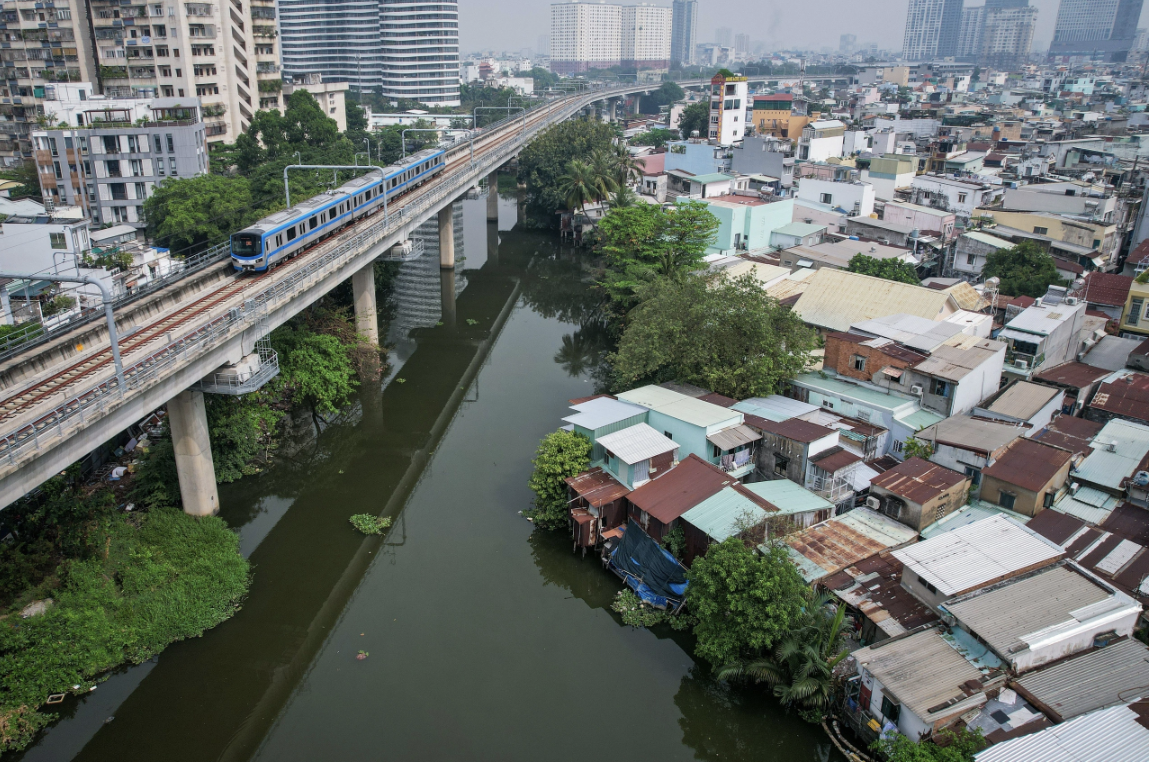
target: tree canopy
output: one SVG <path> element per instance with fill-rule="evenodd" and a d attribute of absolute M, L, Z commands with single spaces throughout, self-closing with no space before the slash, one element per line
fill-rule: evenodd
<path fill-rule="evenodd" d="M 897 258 L 878 259 L 862 254 L 857 254 L 850 259 L 847 270 L 851 272 L 914 285 L 920 285 L 921 281 L 914 265 Z"/>
<path fill-rule="evenodd" d="M 954 731 L 944 731 L 942 737 L 947 743 L 942 746 L 931 740 L 915 742 L 898 732 L 894 732 L 872 744 L 871 749 L 885 753 L 889 762 L 973 762 L 975 753 L 984 748 L 986 744 L 981 730 L 975 729 L 958 733 Z"/>
<path fill-rule="evenodd" d="M 231 234 L 258 218 L 253 210 L 249 181 L 243 177 L 230 177 L 210 174 L 181 179 L 171 178 L 158 184 L 144 204 L 147 234 L 150 239 L 178 254 L 189 254 L 224 240 Z"/>
<path fill-rule="evenodd" d="M 586 161 L 599 149 L 608 149 L 615 134 L 613 127 L 608 124 L 574 119 L 547 129 L 527 145 L 519 156 L 518 178 L 526 184 L 527 215 L 538 225 L 546 226 L 554 224 L 556 212 L 567 207 L 562 179 L 570 162 L 575 160 Z"/>
<path fill-rule="evenodd" d="M 533 461 L 533 470 L 529 485 L 535 495 L 534 508 L 525 512 L 536 526 L 544 528 L 559 528 L 566 525 L 569 517 L 568 504 L 569 495 L 565 479 L 588 469 L 592 446 L 587 438 L 574 432 L 558 430 L 546 436 L 540 443 Z"/>
<path fill-rule="evenodd" d="M 248 173 L 270 160 L 285 157 L 291 157 L 294 152 L 307 148 L 321 149 L 332 146 L 343 138 L 337 128 L 336 122 L 324 113 L 312 95 L 304 90 L 298 90 L 287 97 L 284 114 L 274 110 L 262 110 L 257 112 L 247 130 L 237 138 L 238 168 L 241 173 Z"/>
<path fill-rule="evenodd" d="M 1051 256 L 1035 242 L 1024 241 L 1011 248 L 991 253 L 987 256 L 982 273 L 984 278 L 1000 277 L 999 294 L 1012 297 L 1026 295 L 1034 298 L 1041 296 L 1046 292 L 1049 285 L 1064 285 L 1065 283 Z"/>
<path fill-rule="evenodd" d="M 768 652 L 794 625 L 806 603 L 806 585 L 782 547 L 772 545 L 764 555 L 747 548 L 740 539 L 733 537 L 709 548 L 706 554 L 695 560 L 689 572 L 686 600 L 689 611 L 697 621 L 694 631 L 697 639 L 695 654 L 711 662 L 716 669 L 733 661 L 750 658 Z"/>
<path fill-rule="evenodd" d="M 680 134 L 676 131 L 663 128 L 654 128 L 631 137 L 629 141 L 631 145 L 659 147 L 665 145 L 667 141 L 678 140 Z"/>
<path fill-rule="evenodd" d="M 689 139 L 694 131 L 698 132 L 699 137 L 706 138 L 708 134 L 709 112 L 709 104 L 704 100 L 687 106 L 680 115 L 679 128 L 684 139 Z"/>
<path fill-rule="evenodd" d="M 805 369 L 815 337 L 792 310 L 767 297 L 760 283 L 750 274 L 734 279 L 720 273 L 679 279 L 660 278 L 643 291 L 641 304 L 629 313 L 617 352 L 610 356 L 618 386 L 628 388 L 647 383 L 683 380 L 737 399 L 776 393 L 788 380 Z"/>
<path fill-rule="evenodd" d="M 602 238 L 601 249 L 605 263 L 605 270 L 599 284 L 611 301 L 611 309 L 620 316 L 638 304 L 642 287 L 660 277 L 678 278 L 688 273 L 706 268 L 702 260 L 708 245 L 713 242 L 719 223 L 705 203 L 694 202 L 679 205 L 669 210 L 651 203 L 612 210 L 598 223 Z"/>

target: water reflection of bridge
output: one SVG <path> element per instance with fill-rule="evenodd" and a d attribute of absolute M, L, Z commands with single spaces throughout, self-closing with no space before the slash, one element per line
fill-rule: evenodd
<path fill-rule="evenodd" d="M 441 270 L 438 253 L 440 244 L 437 220 L 435 216 L 417 228 L 412 237 L 424 243 L 424 254 L 417 259 L 400 264 L 394 279 L 390 301 L 392 314 L 386 341 L 391 347 L 391 365 L 396 368 L 410 356 L 417 347 L 411 336 L 413 329 L 434 327 L 446 317 L 443 306 L 443 279 L 448 280 L 449 272 Z M 465 237 L 462 202 L 453 203 L 453 219 L 454 251 L 463 253 Z M 453 269 L 453 290 L 455 299 L 467 286 L 468 280 L 464 273 L 465 259 L 459 255 Z"/>

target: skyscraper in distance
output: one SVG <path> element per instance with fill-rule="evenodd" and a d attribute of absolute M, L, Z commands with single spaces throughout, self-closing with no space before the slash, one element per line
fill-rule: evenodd
<path fill-rule="evenodd" d="M 1038 11 L 1025 0 L 987 0 L 984 7 L 982 34 L 979 41 L 976 58 L 979 65 L 1003 68 L 1013 68 L 1022 64 L 1031 48 Z"/>
<path fill-rule="evenodd" d="M 1085 57 L 1102 59 L 1110 61 L 1124 61 L 1134 42 L 1144 0 L 1061 0 L 1058 12 L 1054 35 L 1049 51 L 1049 57 Z"/>
<path fill-rule="evenodd" d="M 672 7 L 672 22 L 670 63 L 674 67 L 680 67 L 687 64 L 693 63 L 697 37 L 697 0 L 673 0 Z"/>
<path fill-rule="evenodd" d="M 715 42 L 719 45 L 726 47 L 730 47 L 732 43 L 732 30 L 728 27 L 718 27 L 715 32 Z"/>

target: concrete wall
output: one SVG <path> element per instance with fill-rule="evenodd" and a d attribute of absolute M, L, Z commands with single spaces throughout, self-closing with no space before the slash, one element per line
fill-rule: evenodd
<path fill-rule="evenodd" d="M 893 517 L 902 523 L 920 532 L 931 524 L 967 504 L 969 496 L 970 482 L 962 481 L 940 493 L 934 498 L 925 503 L 921 504 L 876 485 L 870 488 L 871 494 L 881 498 L 881 511 L 887 515 L 893 515 L 884 509 L 888 497 L 892 504 L 901 503 L 899 515 Z"/>
<path fill-rule="evenodd" d="M 804 178 L 799 180 L 797 197 L 805 200 L 841 208 L 852 214 L 869 214 L 873 212 L 876 195 L 874 187 L 869 183 L 850 183 L 825 180 L 814 178 Z"/>
<path fill-rule="evenodd" d="M 1045 508 L 1045 497 L 1049 492 L 1056 496 L 1066 483 L 1070 467 L 1070 460 L 1037 492 L 1015 485 L 989 475 L 983 477 L 980 489 L 980 499 L 1001 506 L 1001 493 L 1009 493 L 1015 496 L 1015 502 L 1011 509 L 1026 516 L 1035 516 Z"/>

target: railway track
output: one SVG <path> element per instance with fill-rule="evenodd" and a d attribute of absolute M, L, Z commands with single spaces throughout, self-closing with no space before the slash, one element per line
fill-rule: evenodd
<path fill-rule="evenodd" d="M 139 362 L 141 354 L 160 339 L 171 342 L 174 331 L 180 331 L 198 319 L 206 316 L 234 301 L 243 301 L 245 292 L 276 273 L 284 273 L 325 248 L 338 245 L 345 239 L 360 232 L 377 221 L 379 212 L 374 212 L 332 238 L 319 241 L 279 267 L 257 275 L 237 275 L 226 283 L 198 296 L 193 300 L 139 329 L 121 341 L 120 350 L 126 366 L 131 366 L 130 359 Z M 22 389 L 0 401 L 0 421 L 11 421 L 31 413 L 37 406 L 51 398 L 72 397 L 77 386 L 110 371 L 112 364 L 111 346 L 94 352 L 63 369 Z M 540 109 L 526 116 L 524 127 L 520 120 L 508 124 L 493 133 L 475 139 L 473 151 L 485 150 L 510 139 L 511 133 L 518 134 L 550 118 L 551 109 Z M 430 190 L 429 183 L 411 189 L 392 201 L 388 208 L 389 215 L 403 215 L 420 193 Z M 446 154 L 455 156 L 437 177 L 448 177 L 471 161 L 471 148 L 462 144 Z M 85 392 L 74 399 L 78 405 L 85 401 Z"/>

